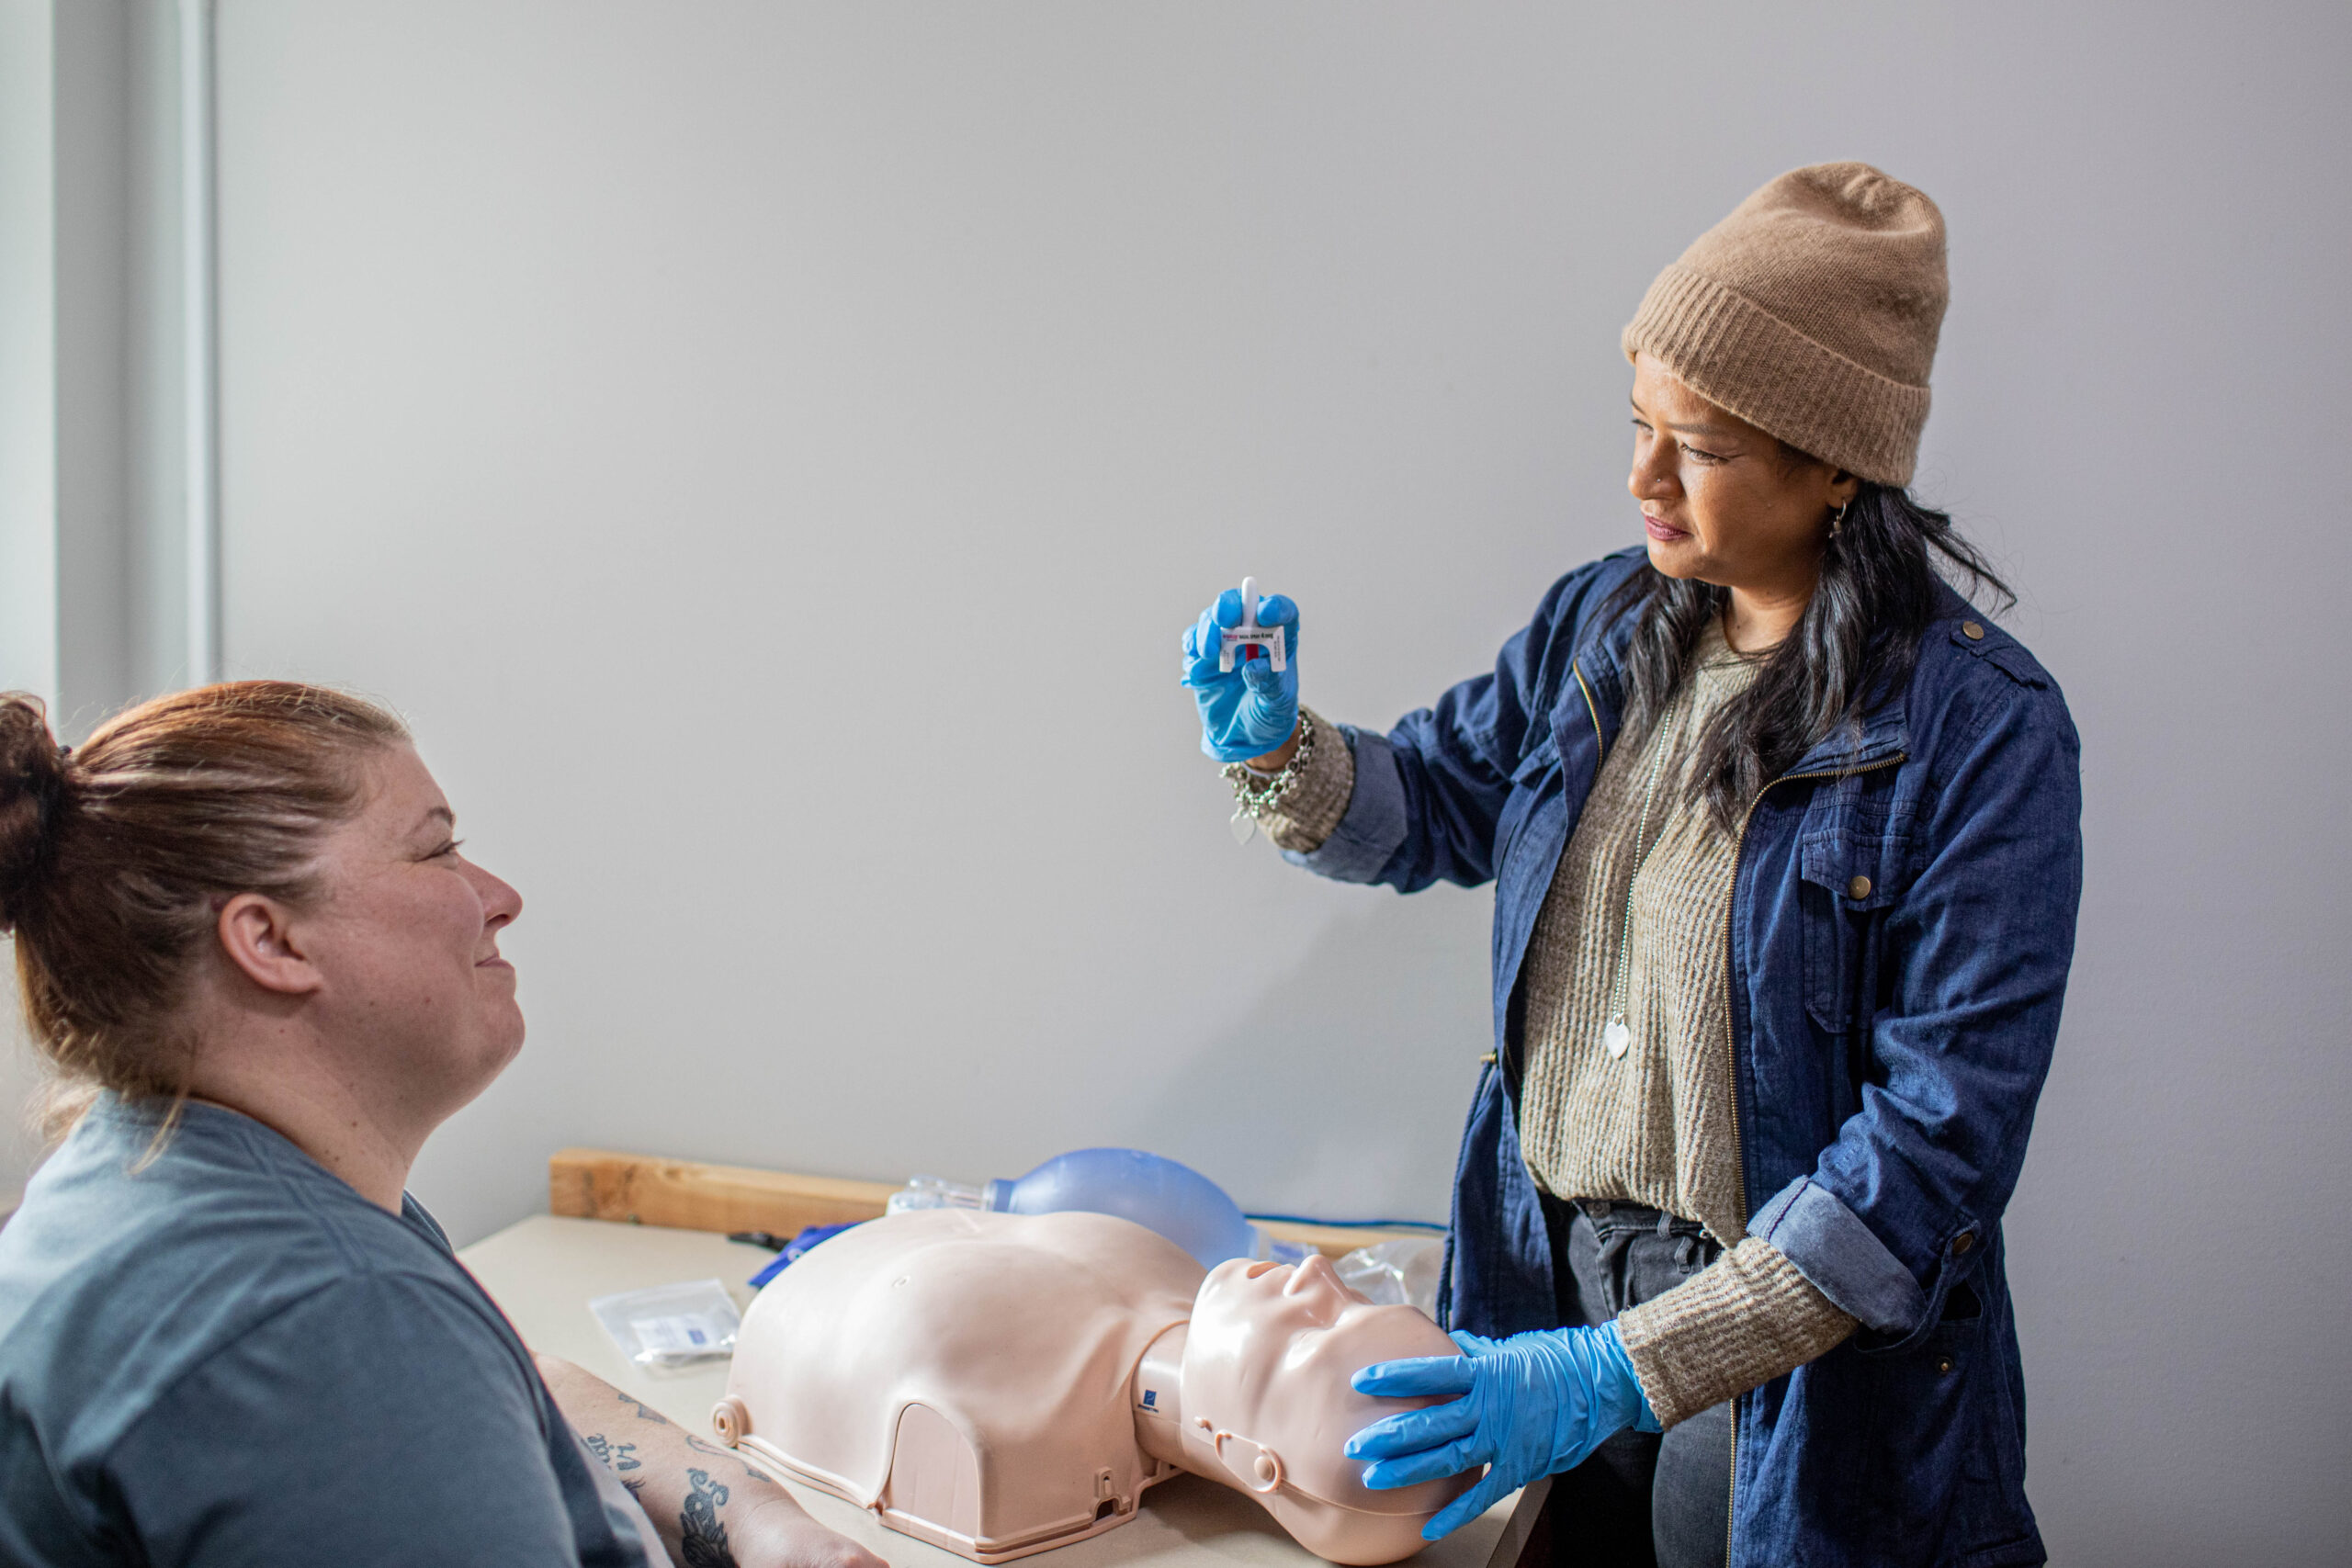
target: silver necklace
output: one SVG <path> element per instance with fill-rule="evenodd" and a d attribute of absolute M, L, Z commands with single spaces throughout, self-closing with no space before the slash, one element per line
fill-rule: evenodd
<path fill-rule="evenodd" d="M 1631 936 L 1634 906 L 1634 885 L 1657 842 L 1645 843 L 1648 822 L 1672 733 L 1681 708 L 1683 693 L 1679 690 L 1658 722 L 1651 746 L 1650 766 L 1637 821 L 1634 864 L 1629 878 L 1618 946 L 1618 959 L 1611 998 L 1609 1018 L 1601 1035 L 1601 1043 L 1612 1060 L 1623 1057 L 1633 1038 L 1626 1013 L 1631 953 Z M 1662 821 L 1658 840 L 1663 841 L 1665 826 Z"/>

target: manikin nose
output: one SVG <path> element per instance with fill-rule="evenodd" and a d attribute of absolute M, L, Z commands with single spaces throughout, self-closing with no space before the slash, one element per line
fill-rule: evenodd
<path fill-rule="evenodd" d="M 1336 1283 L 1336 1273 L 1329 1258 L 1317 1252 L 1296 1266 L 1283 1288 L 1286 1294 L 1295 1294 L 1306 1289 L 1318 1287 L 1328 1282 Z"/>

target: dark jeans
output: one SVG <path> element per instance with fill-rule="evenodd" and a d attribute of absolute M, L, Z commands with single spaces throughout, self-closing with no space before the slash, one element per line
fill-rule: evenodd
<path fill-rule="evenodd" d="M 1728 1403 L 1705 1409 L 1662 1436 L 1625 1430 L 1607 1440 L 1582 1464 L 1556 1478 L 1545 1510 L 1555 1568 L 1718 1568 L 1727 1557 L 1732 1450 L 1732 1407 Z M 1560 1324 L 1598 1325 L 1679 1284 L 1713 1261 L 1722 1249 L 1696 1224 L 1646 1206 L 1623 1202 L 1568 1202 L 1543 1198 L 1551 1237 Z"/>

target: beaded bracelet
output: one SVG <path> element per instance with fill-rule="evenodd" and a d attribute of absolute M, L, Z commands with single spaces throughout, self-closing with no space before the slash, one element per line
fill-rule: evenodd
<path fill-rule="evenodd" d="M 1313 716 L 1302 707 L 1299 717 L 1297 748 L 1282 769 L 1269 777 L 1238 761 L 1226 764 L 1220 772 L 1232 784 L 1238 807 L 1230 824 L 1237 842 L 1247 843 L 1265 818 L 1294 789 L 1312 761 L 1317 728 Z"/>

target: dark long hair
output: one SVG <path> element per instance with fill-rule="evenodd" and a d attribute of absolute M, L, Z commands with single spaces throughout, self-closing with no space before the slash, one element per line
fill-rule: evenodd
<path fill-rule="evenodd" d="M 1746 692 L 1713 716 L 1700 738 L 1696 766 L 1684 775 L 1724 830 L 1736 832 L 1752 800 L 1806 751 L 1843 726 L 1860 734 L 1860 717 L 1870 706 L 1907 682 L 1936 605 L 1939 567 L 1969 598 L 1989 589 L 2005 613 L 2016 597 L 1945 513 L 1922 506 L 1905 489 L 1864 481 L 1825 547 L 1818 585 L 1792 631 L 1768 657 Z M 1629 684 L 1624 735 L 1636 739 L 1649 733 L 1669 701 L 1712 617 L 1721 615 L 1728 601 L 1727 589 L 1668 577 L 1645 564 L 1615 591 L 1606 613 L 1638 616 L 1625 660 Z M 1790 461 L 1811 461 L 1792 449 L 1783 453 Z"/>

